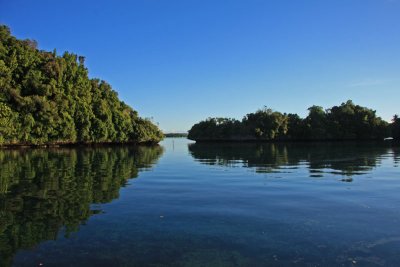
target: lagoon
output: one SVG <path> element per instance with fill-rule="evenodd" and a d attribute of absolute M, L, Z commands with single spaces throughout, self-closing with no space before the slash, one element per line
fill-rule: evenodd
<path fill-rule="evenodd" d="M 250 143 L 196 144 L 184 138 L 167 138 L 159 146 L 147 147 L 120 146 L 103 148 L 70 148 L 7 150 L 0 150 L 0 266 L 396 266 L 400 261 L 400 147 L 369 143 L 354 143 L 264 144 Z"/>

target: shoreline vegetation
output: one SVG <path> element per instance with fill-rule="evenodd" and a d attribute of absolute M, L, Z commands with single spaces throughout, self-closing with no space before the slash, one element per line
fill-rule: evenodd
<path fill-rule="evenodd" d="M 37 144 L 25 143 L 3 144 L 0 145 L 0 149 L 13 149 L 36 148 L 67 148 L 90 147 L 94 148 L 107 147 L 121 147 L 119 146 L 134 147 L 139 145 L 142 146 L 159 146 L 158 142 L 152 141 L 140 142 L 136 142 L 132 141 L 132 142 L 126 141 L 128 142 L 75 142 L 67 143 L 69 142 L 49 143 Z"/>
<path fill-rule="evenodd" d="M 165 133 L 164 136 L 166 137 L 181 138 L 187 138 L 188 134 L 189 133 Z"/>
<path fill-rule="evenodd" d="M 6 25 L 0 25 L 0 146 L 61 146 L 84 145 L 137 144 L 155 144 L 162 140 L 164 136 L 161 130 L 151 120 L 139 117 L 138 113 L 119 99 L 117 94 L 108 83 L 102 80 L 89 78 L 88 71 L 84 64 L 85 57 L 66 52 L 61 57 L 55 50 L 51 52 L 38 49 L 36 41 L 30 40 L 19 40 L 10 34 L 10 30 Z"/>
<path fill-rule="evenodd" d="M 338 106 L 334 106 L 325 110 L 320 106 L 313 106 L 308 109 L 309 113 L 306 118 L 302 118 L 298 115 L 278 112 L 266 107 L 255 112 L 247 114 L 241 121 L 229 118 L 209 118 L 192 126 L 188 133 L 188 138 L 197 142 L 308 142 L 361 141 L 382 141 L 386 138 L 391 137 L 397 142 L 400 138 L 400 119 L 396 114 L 393 118 L 391 124 L 376 116 L 376 111 L 366 107 L 359 106 L 350 100 Z"/>

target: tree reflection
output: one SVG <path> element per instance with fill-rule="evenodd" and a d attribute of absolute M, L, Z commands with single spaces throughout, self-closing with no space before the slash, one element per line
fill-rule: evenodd
<path fill-rule="evenodd" d="M 393 148 L 393 159 L 396 167 L 399 167 L 400 163 L 399 165 L 400 161 L 400 147 L 398 146 L 397 146 Z"/>
<path fill-rule="evenodd" d="M 324 173 L 328 173 L 347 176 L 341 180 L 348 182 L 353 180 L 350 176 L 367 173 L 373 168 L 380 164 L 382 156 L 388 153 L 392 148 L 380 144 L 368 143 L 308 143 L 304 144 L 298 143 L 221 143 L 196 143 L 189 145 L 189 151 L 194 158 L 205 164 L 213 165 L 236 166 L 240 164 L 245 167 L 254 168 L 256 172 L 265 173 L 286 171 L 291 169 L 295 169 L 302 165 L 308 168 L 311 177 L 322 177 Z"/>
<path fill-rule="evenodd" d="M 81 149 L 54 149 L 0 150 L 0 266 L 11 266 L 13 256 L 18 249 L 32 247 L 42 241 L 56 239 L 60 229 L 65 228 L 66 235 L 74 231 L 92 215 L 98 211 L 91 209 L 91 203 L 106 203 L 119 197 L 119 189 L 126 184 L 128 179 L 137 177 L 139 172 L 150 168 L 163 153 L 162 147 L 157 146 L 151 147 L 124 147 Z"/>

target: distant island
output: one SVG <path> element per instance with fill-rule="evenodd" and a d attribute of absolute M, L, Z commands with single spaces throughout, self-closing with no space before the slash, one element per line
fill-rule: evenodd
<path fill-rule="evenodd" d="M 37 49 L 37 42 L 30 40 L 19 40 L 11 35 L 9 28 L 4 25 L 0 25 L 0 145 L 21 145 L 70 144 L 81 143 L 85 144 L 100 143 L 158 143 L 163 137 L 161 130 L 149 120 L 139 117 L 137 112 L 118 99 L 118 95 L 107 82 L 97 79 L 89 79 L 88 71 L 84 64 L 85 57 L 66 52 L 61 56 L 57 55 L 56 50 L 50 52 Z"/>
<path fill-rule="evenodd" d="M 165 133 L 165 135 L 164 133 L 165 137 L 171 137 L 182 138 L 186 138 L 188 135 L 188 133 Z"/>
<path fill-rule="evenodd" d="M 308 109 L 309 113 L 306 118 L 301 118 L 296 114 L 292 114 L 282 113 L 265 107 L 253 113 L 248 114 L 240 121 L 235 119 L 223 118 L 209 118 L 192 126 L 188 133 L 188 139 L 202 142 L 203 141 L 311 141 L 380 140 L 391 136 L 395 139 L 400 140 L 400 119 L 396 114 L 393 118 L 392 123 L 388 123 L 376 115 L 376 111 L 366 107 L 359 106 L 350 100 L 338 106 L 334 106 L 325 110 L 319 106 L 313 106 Z"/>

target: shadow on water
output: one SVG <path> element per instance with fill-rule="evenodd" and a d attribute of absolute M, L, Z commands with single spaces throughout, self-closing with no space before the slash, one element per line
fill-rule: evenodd
<path fill-rule="evenodd" d="M 102 212 L 92 208 L 90 204 L 101 203 L 107 203 L 119 197 L 119 190 L 126 184 L 128 179 L 137 177 L 139 173 L 151 167 L 163 153 L 163 149 L 157 145 L 153 147 L 129 147 L 82 149 L 52 149 L 0 150 L 0 266 L 11 266 L 14 254 L 20 249 L 31 248 L 43 241 L 56 239 L 59 232 L 63 229 L 66 235 L 78 230 L 80 225 L 84 224 L 91 215 Z"/>
<path fill-rule="evenodd" d="M 388 155 L 393 155 L 395 162 L 399 162 L 398 148 L 380 144 L 368 143 L 346 143 L 342 144 L 334 143 L 308 143 L 304 144 L 298 143 L 265 143 L 261 144 L 253 143 L 194 143 L 188 145 L 190 154 L 198 161 L 204 164 L 237 167 L 237 166 L 250 168 L 259 173 L 270 173 L 293 172 L 301 166 L 308 169 L 310 177 L 322 177 L 327 174 L 339 175 L 343 177 L 341 181 L 348 182 L 352 182 L 352 176 L 356 175 L 365 174 L 381 164 L 382 159 Z"/>

